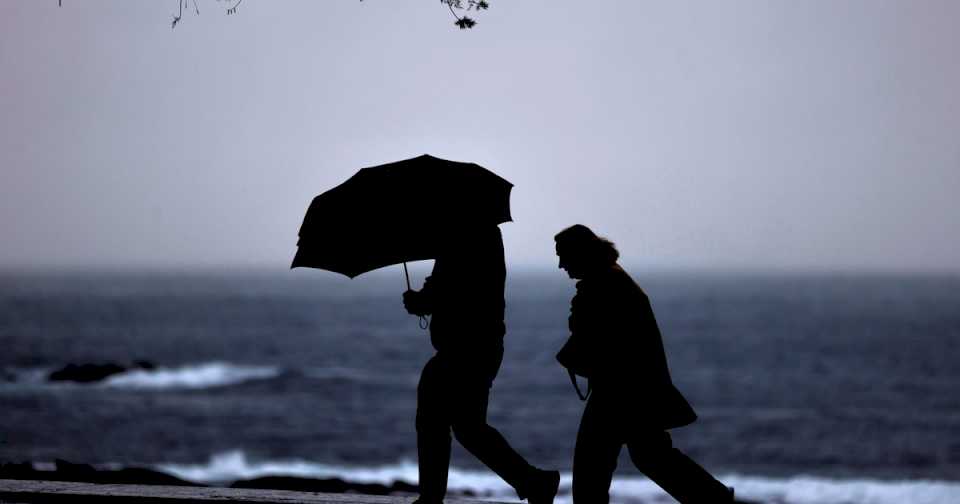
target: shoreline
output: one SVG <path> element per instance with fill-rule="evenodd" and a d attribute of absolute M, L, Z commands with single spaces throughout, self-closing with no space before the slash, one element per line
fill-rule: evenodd
<path fill-rule="evenodd" d="M 349 494 L 279 490 L 245 489 L 164 485 L 106 484 L 37 480 L 20 480 L 0 479 L 0 502 L 35 503 L 64 502 L 84 502 L 88 501 L 139 504 L 204 504 L 212 502 L 314 504 L 406 504 L 411 502 L 415 496 L 379 496 L 354 493 Z M 450 498 L 445 500 L 448 504 L 478 504 L 482 502 L 496 503 L 471 499 Z"/>
<path fill-rule="evenodd" d="M 223 484 L 206 484 L 189 481 L 154 469 L 138 467 L 131 467 L 112 470 L 106 469 L 99 469 L 87 464 L 78 464 L 56 459 L 53 470 L 39 470 L 30 462 L 0 464 L 0 480 L 66 482 L 107 485 L 168 486 L 202 488 L 256 489 L 339 494 L 350 493 L 384 496 L 417 496 L 418 486 L 397 479 L 390 484 L 352 482 L 341 478 L 317 478 L 286 476 L 267 476 L 223 482 Z M 458 492 L 450 491 L 452 497 L 478 497 L 474 492 Z"/>

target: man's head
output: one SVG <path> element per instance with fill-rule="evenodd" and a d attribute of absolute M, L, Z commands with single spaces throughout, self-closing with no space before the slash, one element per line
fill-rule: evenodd
<path fill-rule="evenodd" d="M 559 260 L 558 267 L 566 271 L 571 278 L 581 279 L 592 272 L 604 269 L 616 263 L 619 254 L 612 242 L 598 236 L 586 226 L 577 224 L 563 230 L 555 236 L 556 252 Z"/>
<path fill-rule="evenodd" d="M 438 234 L 439 242 L 438 256 L 455 257 L 462 259 L 474 257 L 483 257 L 491 255 L 503 257 L 503 244 L 502 237 L 499 227 L 494 224 L 468 223 L 445 226 Z"/>

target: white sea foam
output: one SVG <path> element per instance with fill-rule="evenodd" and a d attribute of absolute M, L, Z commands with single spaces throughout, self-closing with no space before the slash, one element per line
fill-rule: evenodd
<path fill-rule="evenodd" d="M 213 455 L 206 464 L 158 464 L 157 469 L 171 474 L 180 478 L 196 482 L 215 482 L 230 481 L 276 475 L 317 478 L 341 478 L 360 483 L 383 483 L 388 484 L 396 480 L 417 481 L 417 467 L 414 462 L 406 461 L 391 465 L 378 467 L 366 467 L 348 468 L 296 459 L 281 461 L 273 461 L 251 462 L 242 451 L 236 450 Z"/>
<path fill-rule="evenodd" d="M 808 476 L 799 476 L 788 478 L 770 478 L 732 475 L 722 479 L 726 484 L 736 487 L 738 496 L 763 502 L 793 504 L 955 504 L 960 503 L 960 482 L 951 481 L 919 480 L 836 479 Z"/>
<path fill-rule="evenodd" d="M 728 485 L 735 487 L 739 498 L 771 504 L 960 504 L 960 482 L 925 480 L 905 480 L 837 479 L 807 476 L 777 478 L 743 475 L 720 475 L 719 479 Z M 215 455 L 206 464 L 161 464 L 157 469 L 187 480 L 204 483 L 233 481 L 273 475 L 319 478 L 336 478 L 357 483 L 378 483 L 388 485 L 396 481 L 417 482 L 417 467 L 414 461 L 405 460 L 395 464 L 369 467 L 348 467 L 301 460 L 251 462 L 242 451 L 231 451 Z M 510 487 L 492 472 L 450 468 L 449 489 L 466 490 L 504 500 L 515 500 L 516 495 Z M 616 478 L 611 488 L 611 503 L 616 504 L 642 504 L 675 502 L 655 484 L 643 477 L 630 475 Z M 563 472 L 557 504 L 570 504 L 571 475 Z"/>
<path fill-rule="evenodd" d="M 157 464 L 156 469 L 186 480 L 204 483 L 233 481 L 268 476 L 289 476 L 311 478 L 339 478 L 343 480 L 358 483 L 376 483 L 389 485 L 398 480 L 415 484 L 418 480 L 418 471 L 416 462 L 408 460 L 389 465 L 366 467 L 347 467 L 295 459 L 282 461 L 250 461 L 242 451 L 231 451 L 214 455 L 206 464 Z M 461 489 L 498 495 L 509 495 L 513 493 L 511 488 L 494 474 L 486 472 L 458 470 L 454 468 L 450 470 L 448 486 L 452 489 Z"/>
<path fill-rule="evenodd" d="M 273 378 L 281 374 L 277 367 L 240 365 L 221 362 L 209 362 L 201 364 L 172 368 L 159 367 L 151 370 L 138 369 L 127 371 L 107 378 L 101 385 L 107 387 L 141 389 L 169 389 L 173 388 L 196 389 L 226 386 L 256 380 Z"/>

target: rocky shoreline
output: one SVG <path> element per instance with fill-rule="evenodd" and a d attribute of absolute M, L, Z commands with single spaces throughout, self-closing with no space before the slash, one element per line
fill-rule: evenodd
<path fill-rule="evenodd" d="M 395 481 L 389 485 L 374 483 L 360 483 L 343 480 L 339 478 L 321 479 L 280 476 L 267 476 L 231 482 L 226 482 L 222 485 L 206 485 L 184 480 L 153 469 L 133 467 L 113 470 L 96 468 L 90 465 L 73 463 L 58 459 L 53 463 L 54 469 L 39 469 L 32 462 L 8 463 L 0 463 L 0 479 L 60 481 L 106 484 L 171 485 L 198 487 L 217 486 L 233 488 L 283 490 L 330 493 L 359 493 L 371 495 L 415 495 L 418 491 L 417 486 L 403 481 Z M 473 492 L 450 493 L 467 497 L 477 496 Z"/>

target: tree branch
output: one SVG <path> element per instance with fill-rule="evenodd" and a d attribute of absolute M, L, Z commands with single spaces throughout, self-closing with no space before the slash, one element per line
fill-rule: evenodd
<path fill-rule="evenodd" d="M 476 21 L 466 16 L 462 17 L 458 16 L 454 10 L 454 6 L 463 10 L 460 0 L 440 0 L 447 5 L 451 13 L 456 19 L 455 23 L 461 30 L 463 29 L 472 28 L 476 23 Z M 483 4 L 485 9 L 487 5 L 485 1 L 477 2 L 473 0 L 469 0 L 467 10 L 473 9 L 476 5 Z M 477 7 L 478 11 L 481 7 Z"/>
<path fill-rule="evenodd" d="M 173 17 L 173 19 L 171 25 L 171 29 L 175 28 L 177 24 L 181 19 L 182 17 L 183 5 L 186 0 L 179 0 L 179 14 Z"/>
<path fill-rule="evenodd" d="M 489 8 L 489 3 L 485 0 L 467 0 L 467 6 L 463 7 L 463 0 L 441 0 L 441 2 L 447 5 L 451 13 L 456 19 L 455 24 L 461 29 L 471 28 L 476 24 L 475 20 L 467 16 L 459 16 L 455 9 L 466 10 L 485 10 Z M 199 9 L 198 0 L 178 0 L 178 13 L 174 15 L 171 24 L 171 29 L 175 28 L 182 19 L 185 4 L 189 7 L 188 2 L 192 1 L 194 8 L 195 14 L 199 16 Z M 236 3 L 226 9 L 226 14 L 230 15 L 236 14 L 239 6 L 244 0 L 236 0 Z M 62 0 L 58 0 L 58 7 L 62 7 Z"/>

